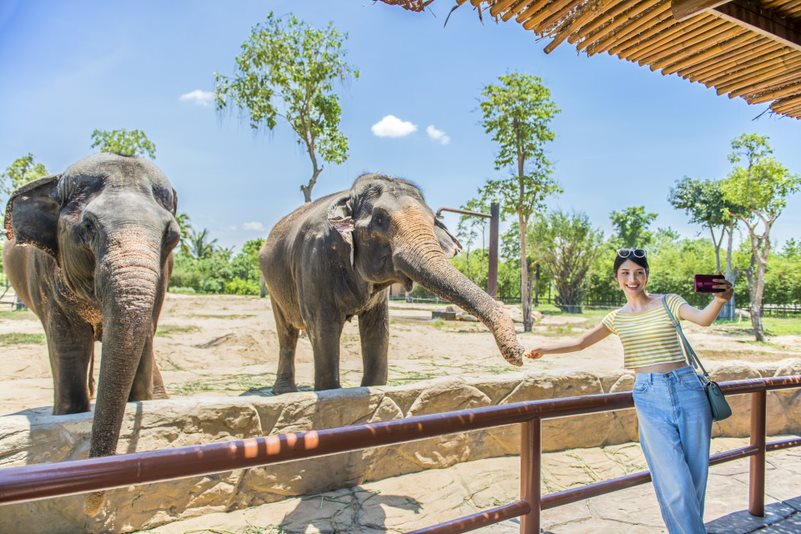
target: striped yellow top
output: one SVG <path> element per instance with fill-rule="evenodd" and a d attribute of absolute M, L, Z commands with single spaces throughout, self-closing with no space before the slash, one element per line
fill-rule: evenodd
<path fill-rule="evenodd" d="M 602 323 L 613 333 L 619 336 L 624 348 L 624 367 L 629 369 L 656 364 L 679 362 L 685 359 L 676 330 L 661 302 L 658 306 L 642 312 L 634 313 L 628 313 L 617 310 L 611 312 L 603 318 Z M 668 306 L 676 318 L 680 320 L 679 309 L 686 301 L 680 296 L 671 293 L 667 298 Z"/>

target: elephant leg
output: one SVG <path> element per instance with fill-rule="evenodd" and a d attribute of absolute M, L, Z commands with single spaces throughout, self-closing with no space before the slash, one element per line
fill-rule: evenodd
<path fill-rule="evenodd" d="M 54 395 L 53 414 L 57 415 L 86 412 L 90 411 L 89 392 L 89 367 L 94 348 L 94 340 L 92 326 L 86 323 L 72 321 L 59 312 L 55 311 L 49 315 L 46 327 L 48 348 L 54 384 Z"/>
<path fill-rule="evenodd" d="M 153 398 L 158 399 L 165 399 L 169 398 L 164 383 L 155 355 L 153 359 L 152 370 L 153 392 Z"/>
<path fill-rule="evenodd" d="M 277 304 L 273 302 L 272 306 L 276 323 L 276 327 L 279 340 L 279 357 L 276 380 L 273 386 L 273 393 L 278 394 L 297 391 L 295 380 L 295 370 L 294 361 L 299 331 L 286 320 L 283 313 Z"/>
<path fill-rule="evenodd" d="M 364 373 L 361 384 L 362 386 L 383 385 L 387 383 L 388 373 L 388 366 L 387 361 L 389 334 L 388 302 L 385 298 L 379 305 L 359 315 L 359 324 Z"/>
<path fill-rule="evenodd" d="M 340 348 L 340 339 L 345 319 L 338 319 L 334 317 L 317 317 L 310 321 L 306 321 L 308 325 L 314 325 L 314 329 L 310 328 L 309 335 L 313 350 L 315 379 L 315 390 L 335 389 L 340 387 L 339 370 Z"/>
<path fill-rule="evenodd" d="M 128 402 L 150 400 L 154 399 L 154 385 L 153 381 L 154 371 L 153 340 L 151 336 L 145 342 L 128 399 Z"/>

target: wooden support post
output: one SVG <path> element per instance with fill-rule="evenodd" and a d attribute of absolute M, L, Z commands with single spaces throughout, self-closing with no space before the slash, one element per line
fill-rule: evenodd
<path fill-rule="evenodd" d="M 541 519 L 541 455 L 542 451 L 541 434 L 541 419 L 537 418 L 521 424 L 521 459 L 520 490 L 521 500 L 529 505 L 530 510 L 528 514 L 521 516 L 520 530 L 521 534 L 539 534 Z"/>
<path fill-rule="evenodd" d="M 754 516 L 764 517 L 765 473 L 766 429 L 766 389 L 752 393 L 751 414 L 751 436 L 750 443 L 752 447 L 757 447 L 759 451 L 750 458 L 749 511 Z"/>
<path fill-rule="evenodd" d="M 499 229 L 499 204 L 492 201 L 490 209 L 490 219 L 489 260 L 488 287 L 487 291 L 490 296 L 497 299 L 498 283 Z"/>

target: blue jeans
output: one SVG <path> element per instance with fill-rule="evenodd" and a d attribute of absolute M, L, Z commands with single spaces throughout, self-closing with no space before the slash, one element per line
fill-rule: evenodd
<path fill-rule="evenodd" d="M 710 407 L 702 385 L 694 370 L 688 366 L 666 373 L 638 373 L 636 378 L 633 396 L 638 416 L 640 441 L 650 470 L 663 518 L 670 534 L 689 534 L 706 533 L 703 518 L 705 495 L 708 474 L 712 419 Z"/>

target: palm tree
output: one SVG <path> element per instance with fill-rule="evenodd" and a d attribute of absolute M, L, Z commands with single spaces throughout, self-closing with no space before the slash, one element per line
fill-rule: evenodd
<path fill-rule="evenodd" d="M 209 235 L 208 230 L 205 228 L 199 232 L 192 230 L 190 241 L 190 249 L 191 253 L 195 258 L 200 259 L 209 258 L 214 252 L 216 248 L 217 239 L 214 239 L 207 241 Z"/>

